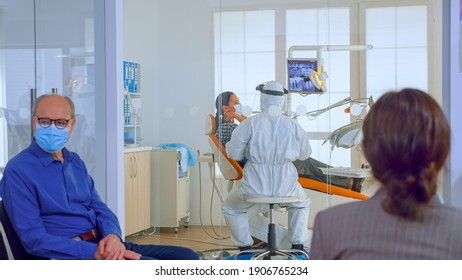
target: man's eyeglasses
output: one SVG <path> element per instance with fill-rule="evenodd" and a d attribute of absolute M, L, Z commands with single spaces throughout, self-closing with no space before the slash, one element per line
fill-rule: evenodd
<path fill-rule="evenodd" d="M 57 119 L 43 118 L 35 117 L 37 121 L 37 122 L 42 128 L 46 128 L 50 127 L 53 122 L 55 126 L 55 127 L 59 129 L 63 129 L 67 127 L 69 122 L 71 119 L 68 120 L 64 119 Z"/>

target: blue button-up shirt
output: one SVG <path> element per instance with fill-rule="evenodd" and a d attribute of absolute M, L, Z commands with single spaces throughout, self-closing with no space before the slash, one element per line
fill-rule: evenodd
<path fill-rule="evenodd" d="M 98 244 L 89 242 L 75 241 L 70 238 L 97 228 L 105 236 L 111 233 L 121 236 L 121 230 L 116 216 L 100 198 L 94 186 L 94 181 L 88 173 L 83 162 L 76 153 L 71 152 L 65 148 L 62 149 L 64 162 L 55 159 L 32 141 L 31 145 L 10 160 L 5 169 L 0 185 L 0 196 L 4 202 L 5 208 L 9 217 L 27 252 L 34 255 L 54 259 L 93 259 Z"/>

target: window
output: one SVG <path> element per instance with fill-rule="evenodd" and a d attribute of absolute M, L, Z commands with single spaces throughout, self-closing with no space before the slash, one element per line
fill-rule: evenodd
<path fill-rule="evenodd" d="M 286 10 L 286 52 L 288 53 L 290 46 L 309 45 L 350 45 L 349 34 L 349 21 L 350 13 L 349 8 L 316 9 Z M 327 86 L 327 93 L 320 95 L 314 94 L 306 96 L 301 96 L 297 94 L 292 94 L 292 109 L 303 104 L 311 111 L 323 108 L 350 96 L 350 60 L 348 51 L 337 51 L 335 52 L 323 52 L 324 70 L 328 73 Z M 341 106 L 320 115 L 315 119 L 310 120 L 306 117 L 301 117 L 297 119 L 304 129 L 309 133 L 313 150 L 312 157 L 318 160 L 328 163 L 332 162 L 337 166 L 350 166 L 350 150 L 337 148 L 331 153 L 331 147 L 329 143 L 323 143 L 329 132 L 349 123 L 351 117 L 344 112 Z M 293 57 L 306 58 L 317 58 L 317 51 L 300 51 L 293 53 Z"/>
<path fill-rule="evenodd" d="M 386 91 L 407 86 L 416 87 L 426 91 L 429 87 L 428 54 L 427 5 L 397 6 L 401 4 L 393 0 L 393 3 L 347 3 L 348 7 L 339 7 L 300 9 L 281 8 L 276 10 L 238 11 L 215 13 L 215 71 L 216 79 L 215 94 L 228 90 L 236 91 L 243 105 L 250 105 L 256 110 L 260 102 L 254 87 L 261 82 L 276 79 L 282 83 L 287 83 L 286 62 L 290 46 L 309 45 L 349 45 L 370 44 L 374 48 L 361 54 L 361 60 L 352 68 L 352 51 L 326 51 L 322 53 L 324 69 L 328 74 L 327 83 L 327 93 L 321 95 L 313 94 L 305 96 L 294 93 L 290 94 L 291 112 L 302 104 L 312 111 L 327 107 L 348 97 L 356 98 L 373 96 L 375 100 Z M 308 133 L 313 150 L 312 157 L 335 166 L 352 166 L 352 162 L 357 163 L 358 153 L 351 149 L 337 148 L 332 149 L 329 143 L 323 144 L 329 133 L 351 122 L 351 116 L 343 111 L 349 106 L 345 105 L 328 111 L 311 120 L 305 117 L 298 117 L 297 120 Z M 317 58 L 317 51 L 294 51 L 292 58 Z M 352 20 L 352 15 L 359 12 L 361 20 Z M 276 34 L 276 30 L 285 30 L 284 34 Z M 356 37 L 350 34 L 361 34 Z M 280 46 L 281 39 L 285 43 Z M 352 69 L 358 73 L 351 73 Z M 360 27 L 359 22 L 364 22 Z"/>
<path fill-rule="evenodd" d="M 367 94 L 373 96 L 375 100 L 386 91 L 399 89 L 403 87 L 415 87 L 428 92 L 428 71 L 427 6 L 404 6 L 402 7 L 390 7 L 368 8 L 365 11 L 366 23 L 365 27 L 366 41 L 369 44 L 373 44 L 374 49 L 367 53 L 366 65 L 367 69 Z"/>
<path fill-rule="evenodd" d="M 259 105 L 259 99 L 256 100 L 255 87 L 262 82 L 275 79 L 275 12 L 271 10 L 265 11 L 255 11 L 227 12 L 215 13 L 215 73 L 216 77 L 215 92 L 215 96 L 224 91 L 234 91 L 239 97 L 242 104 L 252 106 L 255 110 Z"/>

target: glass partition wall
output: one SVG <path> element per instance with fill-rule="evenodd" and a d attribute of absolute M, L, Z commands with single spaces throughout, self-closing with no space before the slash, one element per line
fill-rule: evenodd
<path fill-rule="evenodd" d="M 360 59 L 368 49 L 362 47 L 360 52 L 355 45 L 365 44 L 359 40 L 359 31 L 352 29 L 358 26 L 358 22 L 352 22 L 355 5 L 345 2 L 335 5 L 329 1 L 276 1 L 237 3 L 233 1 L 220 1 L 220 9 L 214 13 L 215 79 L 215 96 L 224 91 L 232 91 L 238 95 L 242 105 L 251 107 L 254 115 L 260 112 L 260 92 L 256 90 L 256 85 L 272 80 L 276 80 L 289 90 L 283 108 L 283 114 L 300 124 L 309 136 L 312 152 L 310 157 L 303 165 L 312 167 L 299 170 L 299 181 L 311 200 L 309 220 L 309 228 L 313 223 L 314 217 L 317 212 L 332 205 L 355 200 L 350 197 L 337 194 L 337 188 L 344 188 L 340 193 L 351 192 L 349 176 L 344 177 L 332 176 L 329 167 L 345 167 L 357 169 L 361 167 L 361 161 L 352 159 L 358 157 L 357 145 L 344 144 L 353 148 L 338 147 L 327 139 L 336 130 L 356 121 L 367 111 L 367 102 L 360 102 L 361 94 L 359 90 L 361 78 L 356 74 L 360 69 Z M 253 236 L 266 241 L 266 228 L 263 221 L 268 219 L 260 217 L 251 217 L 250 228 Z M 352 104 L 347 100 L 358 100 L 362 110 L 357 117 L 345 112 Z M 279 225 L 283 225 L 282 234 L 287 234 L 287 213 L 282 212 L 277 216 Z M 310 71 L 318 72 L 322 77 L 323 86 L 314 87 L 314 81 L 310 77 Z M 278 239 L 278 246 L 290 248 L 288 241 Z M 323 170 L 316 168 L 313 174 L 313 166 L 324 166 Z M 354 138 L 341 141 L 354 141 Z M 360 133 L 357 129 L 351 133 Z M 225 161 L 219 157 L 216 161 Z M 309 239 L 305 245 L 309 247 Z M 226 193 L 226 188 L 221 189 Z"/>
<path fill-rule="evenodd" d="M 78 153 L 84 161 L 92 177 L 105 177 L 104 173 L 97 174 L 95 144 L 96 119 L 95 68 L 94 12 L 95 4 L 93 0 L 75 1 L 24 0 L 0 1 L 0 105 L 1 109 L 0 128 L 0 166 L 5 166 L 8 160 L 30 144 L 33 134 L 31 130 L 31 109 L 34 99 L 44 94 L 55 93 L 67 96 L 73 100 L 76 110 L 76 123 L 72 136 L 66 146 L 70 150 Z M 100 194 L 105 200 L 106 194 L 106 186 L 97 185 Z"/>
<path fill-rule="evenodd" d="M 260 83 L 276 79 L 288 89 L 284 113 L 302 125 L 309 136 L 313 151 L 310 157 L 333 168 L 324 169 L 326 189 L 335 195 L 324 195 L 308 186 L 304 186 L 312 201 L 309 226 L 311 226 L 316 213 L 326 207 L 355 200 L 335 193 L 339 175 L 364 177 L 367 173 L 367 162 L 361 157 L 360 124 L 375 99 L 385 92 L 407 86 L 420 88 L 427 91 L 435 86 L 429 76 L 429 58 L 434 56 L 428 43 L 433 31 L 428 29 L 431 7 L 427 1 L 323 1 L 276 1 L 236 3 L 232 1 L 220 1 L 220 9 L 214 13 L 215 65 L 215 96 L 224 91 L 232 91 L 237 93 L 242 104 L 252 107 L 252 112 L 259 112 L 259 93 L 254 87 Z M 320 73 L 324 82 L 323 92 L 317 93 L 307 88 L 314 82 L 309 73 L 310 69 Z M 361 193 L 368 196 L 375 191 L 373 180 L 367 175 L 362 185 Z M 291 70 L 287 65 L 290 59 L 299 60 Z M 317 64 L 303 64 L 308 59 Z M 296 85 L 292 91 L 290 83 Z M 300 89 L 306 85 L 307 90 Z"/>
<path fill-rule="evenodd" d="M 433 36 L 433 26 L 427 24 L 434 8 L 425 1 L 318 1 L 234 1 L 220 0 L 218 9 L 214 13 L 214 51 L 215 97 L 222 92 L 231 91 L 237 94 L 242 105 L 250 107 L 253 115 L 259 113 L 260 92 L 255 89 L 258 84 L 275 79 L 289 90 L 282 112 L 301 125 L 309 136 L 312 149 L 311 164 L 325 167 L 315 172 L 311 171 L 304 175 L 299 169 L 299 177 L 309 177 L 317 182 L 301 179 L 299 181 L 312 202 L 310 207 L 309 229 L 312 225 L 317 212 L 337 204 L 366 199 L 375 192 L 377 186 L 370 174 L 367 163 L 361 153 L 361 123 L 374 101 L 387 91 L 408 87 L 415 87 L 431 93 L 437 98 L 440 92 L 433 92 L 437 77 L 430 69 L 435 62 L 431 58 L 433 49 L 428 42 Z M 314 87 L 316 77 L 325 84 Z M 226 183 L 222 182 L 221 191 L 227 194 Z M 258 222 L 251 220 L 251 232 L 253 226 L 261 226 Z M 260 237 L 258 228 L 254 236 Z M 346 187 L 344 179 L 351 183 Z M 216 161 L 226 161 L 223 157 Z M 282 215 L 282 224 L 286 223 Z"/>
<path fill-rule="evenodd" d="M 243 113 L 258 114 L 260 110 L 260 93 L 255 86 L 274 79 L 289 89 L 282 112 L 300 124 L 309 137 L 312 149 L 311 158 L 325 165 L 325 169 L 316 171 L 324 180 L 309 180 L 301 175 L 299 179 L 311 200 L 308 227 L 312 227 L 315 215 L 326 207 L 367 198 L 378 188 L 369 173 L 361 151 L 361 123 L 374 101 L 384 92 L 408 86 L 419 87 L 440 99 L 439 48 L 435 31 L 438 27 L 436 3 L 422 0 L 394 1 L 357 0 L 353 1 L 313 0 L 259 0 L 252 1 L 220 0 L 188 2 L 177 0 L 151 2 L 146 0 L 137 4 L 124 5 L 125 44 L 124 60 L 140 63 L 142 96 L 142 104 L 138 115 L 142 124 L 142 145 L 158 148 L 160 144 L 183 143 L 190 147 L 199 157 L 199 163 L 189 169 L 189 209 L 190 217 L 185 226 L 202 226 L 200 236 L 213 241 L 207 248 L 214 251 L 218 243 L 221 251 L 236 250 L 230 239 L 229 230 L 224 219 L 222 207 L 232 185 L 237 175 L 224 170 L 225 159 L 211 143 L 208 135 L 213 127 L 209 115 L 216 116 L 215 100 L 220 93 L 228 91 L 236 93 L 243 107 Z M 154 193 L 151 203 L 151 220 L 158 220 L 166 214 L 159 210 L 159 205 L 170 203 L 166 197 L 157 195 L 155 186 L 161 184 L 158 177 L 150 176 Z M 251 216 L 251 232 L 257 239 L 266 240 L 265 217 L 256 220 Z M 281 211 L 276 213 L 278 223 L 287 226 L 287 212 Z M 158 162 L 152 161 L 151 174 L 159 174 Z M 149 22 L 150 30 L 146 29 L 142 22 Z M 184 230 L 180 225 L 175 234 Z M 161 236 L 165 231 L 154 231 Z M 172 21 L 172 14 L 179 20 Z M 291 246 L 286 243 L 281 247 Z"/>
<path fill-rule="evenodd" d="M 367 164 L 361 154 L 360 124 L 374 100 L 386 91 L 411 86 L 427 91 L 441 101 L 440 57 L 438 39 L 437 3 L 421 0 L 393 1 L 356 0 L 352 1 L 316 0 L 260 0 L 250 1 L 220 0 L 187 2 L 178 0 L 160 1 L 145 0 L 124 5 L 125 12 L 130 8 L 134 13 L 123 16 L 128 25 L 135 22 L 139 28 L 125 29 L 125 60 L 140 63 L 142 101 L 138 117 L 142 126 L 141 145 L 154 147 L 168 143 L 185 143 L 198 155 L 199 164 L 190 168 L 187 183 L 188 195 L 181 198 L 190 215 L 183 225 L 208 226 L 203 233 L 216 240 L 210 249 L 220 247 L 220 251 L 234 250 L 222 212 L 223 201 L 229 192 L 229 176 L 220 167 L 225 160 L 221 154 L 209 157 L 214 151 L 203 128 L 209 115 L 215 115 L 215 99 L 221 92 L 231 91 L 237 94 L 246 114 L 258 114 L 260 110 L 260 95 L 255 86 L 267 81 L 276 80 L 289 90 L 282 112 L 301 125 L 308 135 L 312 148 L 311 158 L 326 165 L 317 175 L 325 179 L 308 181 L 300 174 L 299 179 L 311 201 L 308 228 L 312 226 L 316 213 L 334 205 L 362 199 L 373 194 L 377 186 L 367 172 Z M 76 103 L 77 125 L 67 147 L 80 155 L 96 180 L 103 183 L 96 185 L 103 199 L 121 192 L 122 182 L 106 187 L 106 176 L 121 178 L 116 170 L 106 169 L 106 148 L 114 139 L 105 138 L 111 133 L 105 126 L 111 121 L 118 122 L 123 131 L 123 119 L 106 120 L 106 110 L 123 111 L 107 107 L 123 102 L 109 102 L 95 91 L 105 79 L 97 79 L 97 61 L 106 62 L 95 53 L 95 30 L 99 17 L 95 16 L 98 1 L 26 0 L 0 1 L 0 147 L 0 166 L 4 166 L 9 159 L 29 144 L 32 136 L 30 118 L 33 97 L 54 91 L 70 97 Z M 264 241 L 266 237 L 266 217 L 251 218 L 251 231 L 254 237 Z M 155 209 L 165 197 L 155 196 L 151 200 L 151 221 L 165 214 Z M 287 213 L 279 210 L 276 214 L 278 224 L 287 227 Z M 359 191 L 350 176 L 366 177 Z M 156 174 L 156 161 L 151 162 L 151 175 Z M 122 198 L 116 194 L 115 203 L 123 206 Z M 151 189 L 160 178 L 151 176 Z M 347 186 L 339 186 L 339 176 L 346 182 Z M 124 213 L 118 212 L 122 225 Z M 279 239 L 281 247 L 290 246 Z M 181 21 L 171 21 L 172 14 Z M 146 29 L 146 22 L 154 27 Z"/>

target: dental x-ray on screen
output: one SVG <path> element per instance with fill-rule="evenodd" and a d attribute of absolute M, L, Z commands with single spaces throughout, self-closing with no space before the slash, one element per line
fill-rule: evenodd
<path fill-rule="evenodd" d="M 288 84 L 288 88 L 289 92 L 308 93 L 323 93 L 323 90 L 316 88 L 315 84 L 310 79 L 309 75 L 311 71 L 317 71 L 318 65 L 318 60 L 314 58 L 308 59 L 304 59 L 299 58 L 295 59 L 288 59 L 287 62 Z"/>

